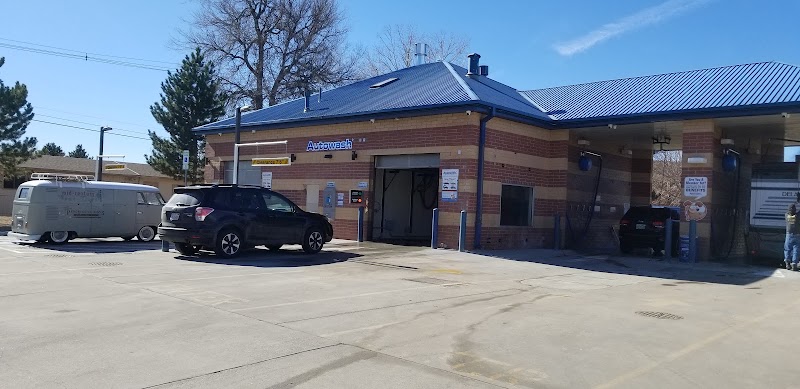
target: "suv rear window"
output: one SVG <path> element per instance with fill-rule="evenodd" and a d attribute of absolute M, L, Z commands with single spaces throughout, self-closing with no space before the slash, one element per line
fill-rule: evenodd
<path fill-rule="evenodd" d="M 631 207 L 625 215 L 624 218 L 633 219 L 641 219 L 664 220 L 668 218 L 670 214 L 673 214 L 673 219 L 675 219 L 675 212 L 669 208 L 661 207 L 656 208 L 648 207 Z"/>
<path fill-rule="evenodd" d="M 203 192 L 198 190 L 193 190 L 191 191 L 185 191 L 173 194 L 167 204 L 173 206 L 195 206 L 200 205 L 204 197 Z"/>

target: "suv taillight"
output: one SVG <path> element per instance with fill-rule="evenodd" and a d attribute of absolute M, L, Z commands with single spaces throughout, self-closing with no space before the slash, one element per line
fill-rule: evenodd
<path fill-rule="evenodd" d="M 621 225 L 626 226 L 631 224 L 630 220 L 624 219 L 623 218 L 620 222 Z"/>
<path fill-rule="evenodd" d="M 665 224 L 663 221 L 653 221 L 652 224 L 655 228 L 664 228 Z"/>
<path fill-rule="evenodd" d="M 195 220 L 200 222 L 204 221 L 205 218 L 215 210 L 213 208 L 203 207 L 197 207 L 195 211 Z"/>

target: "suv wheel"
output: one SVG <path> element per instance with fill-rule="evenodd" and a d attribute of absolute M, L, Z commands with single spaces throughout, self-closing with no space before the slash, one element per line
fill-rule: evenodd
<path fill-rule="evenodd" d="M 198 252 L 199 248 L 200 247 L 196 246 L 186 243 L 180 243 L 176 242 L 175 245 L 177 251 L 181 254 L 186 256 L 190 256 L 194 255 Z"/>
<path fill-rule="evenodd" d="M 324 244 L 324 235 L 320 228 L 316 227 L 312 227 L 305 233 L 302 245 L 303 249 L 306 253 L 312 254 L 317 253 L 321 250 Z"/>
<path fill-rule="evenodd" d="M 233 229 L 226 229 L 219 232 L 217 237 L 215 247 L 215 253 L 221 257 L 230 258 L 238 256 L 244 248 L 245 245 L 240 232 Z"/>

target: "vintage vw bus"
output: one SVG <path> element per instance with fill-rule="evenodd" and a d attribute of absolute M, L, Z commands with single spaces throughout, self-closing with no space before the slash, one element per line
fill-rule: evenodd
<path fill-rule="evenodd" d="M 93 176 L 44 173 L 33 173 L 32 180 L 24 183 L 17 189 L 13 203 L 11 231 L 8 236 L 27 241 L 50 242 L 56 244 L 61 244 L 78 237 L 86 238 L 117 237 L 130 240 L 136 237 L 141 241 L 152 241 L 155 237 L 155 231 L 160 221 L 160 214 L 164 201 L 158 189 L 147 185 L 94 181 Z"/>

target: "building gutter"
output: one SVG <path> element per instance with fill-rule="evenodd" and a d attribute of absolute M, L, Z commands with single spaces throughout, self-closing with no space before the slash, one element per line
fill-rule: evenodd
<path fill-rule="evenodd" d="M 475 228 L 474 249 L 481 249 L 482 212 L 483 194 L 483 184 L 485 171 L 484 167 L 485 157 L 486 135 L 486 128 L 488 121 L 495 117 L 496 112 L 496 108 L 492 107 L 490 112 L 480 120 L 479 142 L 478 159 L 477 186 Z"/>

